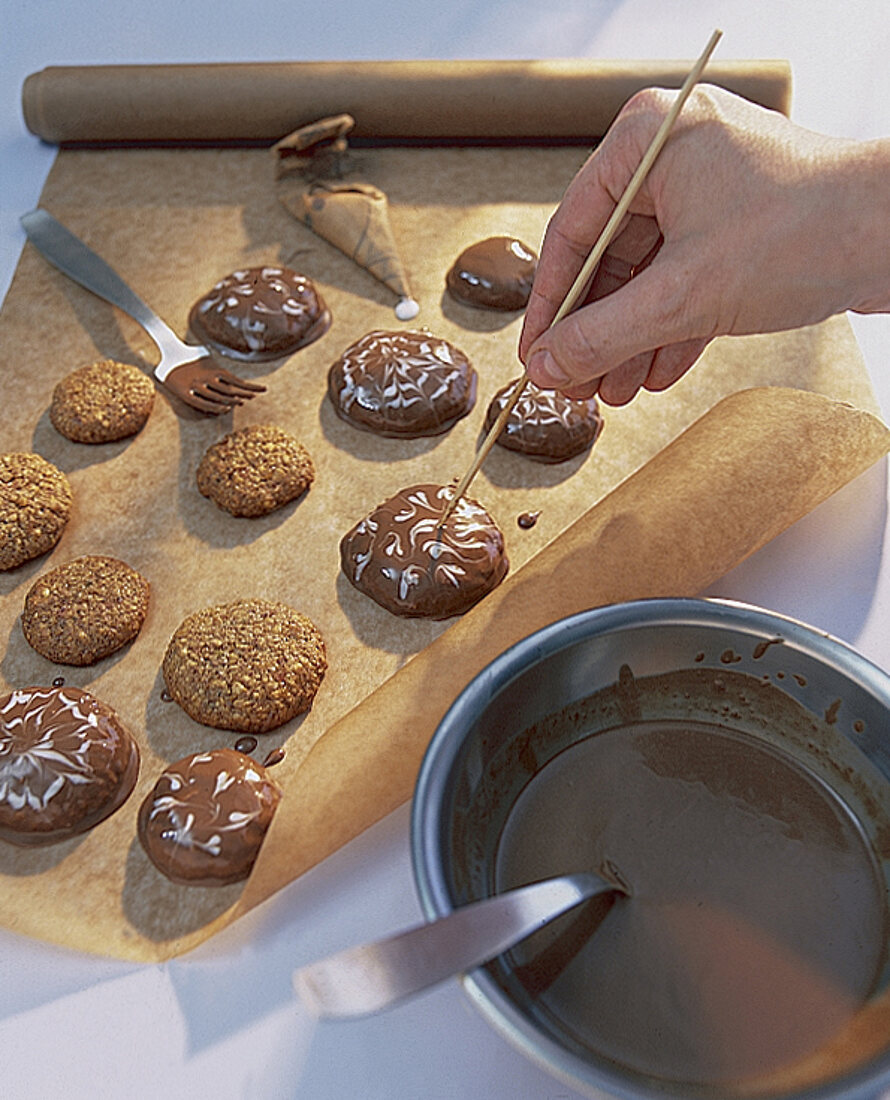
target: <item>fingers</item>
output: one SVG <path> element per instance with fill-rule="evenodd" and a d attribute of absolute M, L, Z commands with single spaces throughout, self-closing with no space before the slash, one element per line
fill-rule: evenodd
<path fill-rule="evenodd" d="M 572 397 L 590 396 L 597 392 L 606 403 L 616 405 L 627 404 L 642 386 L 655 392 L 670 387 L 693 365 L 714 333 L 704 314 L 695 315 L 697 296 L 689 291 L 684 265 L 665 264 L 657 261 L 614 293 L 597 300 L 572 313 L 542 335 L 530 350 L 527 362 L 528 377 L 539 386 L 557 389 Z"/>
<path fill-rule="evenodd" d="M 643 386 L 651 366 L 654 353 L 646 352 L 636 356 L 618 366 L 600 379 L 598 389 L 598 395 L 604 403 L 613 406 L 620 406 L 628 404 Z"/>
<path fill-rule="evenodd" d="M 667 110 L 674 94 L 657 89 L 646 89 L 632 97 L 621 110 L 603 140 L 572 181 L 549 224 L 542 245 L 535 280 L 520 336 L 519 353 L 524 362 L 530 346 L 549 326 L 636 170 L 643 155 Z M 631 251 L 637 252 L 641 239 L 649 242 L 633 260 L 638 261 L 655 243 L 658 233 L 651 201 L 643 189 L 635 200 L 630 217 L 619 230 Z M 651 223 L 642 229 L 642 237 L 636 235 L 641 228 L 635 215 L 646 215 Z M 610 249 L 612 255 L 625 259 L 615 239 Z"/>
<path fill-rule="evenodd" d="M 588 399 L 596 395 L 606 404 L 617 407 L 628 404 L 636 395 L 641 388 L 651 392 L 659 392 L 668 388 L 681 378 L 696 362 L 709 341 L 703 339 L 689 341 L 660 348 L 652 352 L 644 352 L 617 366 L 604 375 L 583 383 L 571 384 L 561 389 L 565 396 L 578 400 Z M 537 379 L 533 378 L 536 384 L 543 385 Z"/>
<path fill-rule="evenodd" d="M 694 365 L 707 345 L 708 339 L 695 339 L 664 347 L 658 349 L 653 357 L 653 361 L 643 386 L 650 392 L 660 392 L 670 387 Z"/>
<path fill-rule="evenodd" d="M 528 350 L 526 364 L 531 378 L 539 384 L 562 389 L 600 377 L 643 352 L 654 352 L 658 347 L 711 337 L 714 326 L 709 316 L 710 292 L 701 293 L 699 265 L 691 258 L 688 263 L 681 252 L 672 252 L 667 262 L 660 255 L 653 263 L 619 290 L 578 309 L 543 333 Z"/>

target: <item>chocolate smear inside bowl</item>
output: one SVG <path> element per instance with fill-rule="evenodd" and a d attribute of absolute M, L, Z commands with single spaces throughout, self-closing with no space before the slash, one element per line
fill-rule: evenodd
<path fill-rule="evenodd" d="M 805 1096 L 817 1085 L 863 1075 L 890 1080 L 890 1034 L 879 1022 L 888 1018 L 888 828 L 890 824 L 890 765 L 877 732 L 886 726 L 890 681 L 840 644 L 777 615 L 713 601 L 649 600 L 583 613 L 537 633 L 500 657 L 459 697 L 434 737 L 418 781 L 414 814 L 415 866 L 427 915 L 551 875 L 618 867 L 631 895 L 606 906 L 597 898 L 543 929 L 468 978 L 468 989 L 487 1016 L 524 1049 L 579 1085 L 630 1096 Z"/>

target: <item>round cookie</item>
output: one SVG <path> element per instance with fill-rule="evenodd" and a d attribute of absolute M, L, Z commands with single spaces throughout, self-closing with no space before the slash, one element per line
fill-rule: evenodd
<path fill-rule="evenodd" d="M 496 236 L 475 243 L 462 252 L 446 275 L 446 286 L 449 293 L 455 300 L 472 307 L 503 311 L 512 311 L 524 309 L 529 299 L 537 265 L 537 256 L 529 247 L 514 237 Z"/>
<path fill-rule="evenodd" d="M 465 354 L 446 340 L 421 331 L 404 330 L 395 332 L 377 330 L 369 333 L 348 348 L 329 370 L 328 395 L 338 415 L 354 426 L 385 437 L 414 438 L 441 434 L 469 412 L 475 404 L 477 375 Z"/>
<path fill-rule="evenodd" d="M 376 508 L 346 534 L 340 542 L 341 566 L 346 577 L 355 587 L 396 616 L 444 619 L 464 612 L 500 583 L 508 571 L 503 535 L 488 512 L 476 501 L 462 496 L 442 528 L 440 519 L 455 487 L 421 483 L 402 490 Z"/>
<path fill-rule="evenodd" d="M 228 747 L 192 754 L 168 766 L 139 808 L 138 833 L 141 844 L 156 867 L 171 880 L 179 884 L 211 886 L 236 882 L 248 877 L 281 797 L 280 789 L 264 768 L 246 755 Z"/>
<path fill-rule="evenodd" d="M 27 593 L 21 620 L 22 629 L 27 642 L 45 658 L 56 663 L 78 666 L 90 665 L 113 653 L 134 639 L 141 629 L 148 609 L 150 584 L 142 575 L 120 560 L 103 556 L 84 556 L 65 563 L 38 578 Z"/>
<path fill-rule="evenodd" d="M 39 455 L 32 453 L 0 453 L 0 571 L 9 570 L 45 553 L 56 545 L 68 521 L 72 502 L 72 491 L 66 475 Z"/>
<path fill-rule="evenodd" d="M 302 495 L 314 481 L 315 471 L 311 457 L 303 445 L 282 429 L 267 425 L 252 425 L 227 434 L 207 450 L 197 469 L 197 483 L 199 491 L 234 516 L 256 517 L 270 513 Z"/>
<path fill-rule="evenodd" d="M 287 356 L 322 336 L 330 326 L 331 315 L 312 280 L 284 266 L 265 265 L 236 270 L 219 281 L 193 305 L 189 317 L 190 330 L 202 344 L 237 359 L 259 361 Z"/>
<path fill-rule="evenodd" d="M 603 422 L 596 398 L 572 399 L 555 390 L 541 388 L 526 379 L 522 392 L 496 441 L 499 445 L 545 463 L 559 463 L 578 455 L 593 444 L 599 435 Z M 485 431 L 490 430 L 513 394 L 515 386 L 523 381 L 517 378 L 495 394 L 486 412 Z"/>
<path fill-rule="evenodd" d="M 82 689 L 61 687 L 30 687 L 16 690 L 0 699 L 0 837 L 17 845 L 28 846 L 53 843 L 84 832 L 115 812 L 132 792 L 140 763 L 137 745 L 112 708 Z"/>
<path fill-rule="evenodd" d="M 257 598 L 204 608 L 187 617 L 174 632 L 163 658 L 162 670 L 168 694 L 196 721 L 212 727 L 260 734 L 281 725 L 310 708 L 327 668 L 324 640 L 312 621 L 284 603 Z"/>
<path fill-rule="evenodd" d="M 93 444 L 115 441 L 137 434 L 146 423 L 154 404 L 155 388 L 150 378 L 135 366 L 105 359 L 72 371 L 56 385 L 53 392 L 49 413 L 52 424 L 61 434 L 72 441 Z"/>

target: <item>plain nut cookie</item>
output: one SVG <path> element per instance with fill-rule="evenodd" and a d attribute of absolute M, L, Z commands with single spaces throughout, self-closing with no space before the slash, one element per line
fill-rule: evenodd
<path fill-rule="evenodd" d="M 113 653 L 135 638 L 142 626 L 148 609 L 150 586 L 147 580 L 124 562 L 111 557 L 85 556 L 66 563 L 41 576 L 27 593 L 21 620 L 24 636 L 33 649 L 49 660 L 58 663 L 79 666 L 89 665 Z"/>
<path fill-rule="evenodd" d="M 270 731 L 310 708 L 328 666 L 323 637 L 310 619 L 283 603 L 261 599 L 248 599 L 205 608 L 187 617 L 175 631 L 165 653 L 162 669 L 167 691 L 193 720 L 212 727 L 254 733 Z"/>
<path fill-rule="evenodd" d="M 72 502 L 72 491 L 66 475 L 39 455 L 32 453 L 0 453 L 0 570 L 9 570 L 50 550 L 56 545 L 68 521 Z"/>
<path fill-rule="evenodd" d="M 199 491 L 234 516 L 255 517 L 265 515 L 280 508 L 303 494 L 313 482 L 315 474 L 313 462 L 306 448 L 292 436 L 278 427 L 263 425 L 252 425 L 230 433 L 209 448 L 201 460 L 196 474 Z"/>
<path fill-rule="evenodd" d="M 154 384 L 146 374 L 134 366 L 107 359 L 73 370 L 54 387 L 49 414 L 52 424 L 61 434 L 72 441 L 93 444 L 115 441 L 137 434 L 145 424 L 152 410 L 155 394 Z"/>

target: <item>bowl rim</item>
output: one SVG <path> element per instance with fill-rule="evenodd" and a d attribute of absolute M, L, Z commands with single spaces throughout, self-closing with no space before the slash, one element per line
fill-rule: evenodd
<path fill-rule="evenodd" d="M 529 669 L 540 659 L 593 637 L 651 626 L 693 625 L 737 628 L 766 639 L 778 635 L 812 658 L 833 667 L 890 708 L 890 676 L 843 640 L 792 617 L 740 601 L 710 597 L 656 597 L 623 602 L 580 611 L 543 627 L 514 643 L 482 669 L 457 695 L 431 737 L 418 773 L 411 807 L 410 842 L 413 877 L 424 916 L 428 921 L 454 910 L 439 862 L 434 856 L 442 821 L 442 809 L 451 774 L 476 713 L 517 676 Z M 617 1068 L 614 1073 L 588 1062 L 536 1028 L 529 1018 L 514 1005 L 483 966 L 461 975 L 464 991 L 483 1017 L 528 1059 L 573 1088 L 602 1099 L 603 1090 L 623 1100 L 691 1095 L 670 1083 L 646 1085 L 643 1079 L 632 1080 Z M 762 1093 L 762 1100 L 781 1096 L 831 1100 L 867 1100 L 890 1088 L 890 1045 L 885 1053 L 831 1081 L 781 1094 Z M 697 1090 L 701 1095 L 715 1097 L 715 1090 Z"/>

